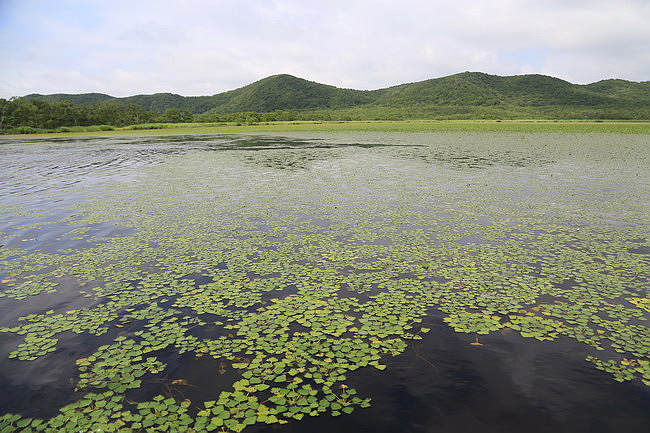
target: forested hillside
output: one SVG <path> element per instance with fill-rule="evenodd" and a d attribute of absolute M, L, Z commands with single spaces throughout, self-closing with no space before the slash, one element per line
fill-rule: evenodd
<path fill-rule="evenodd" d="M 557 78 L 541 75 L 526 75 L 505 77 L 474 72 L 466 72 L 445 77 L 369 91 L 343 89 L 306 80 L 289 75 L 274 75 L 237 89 L 209 96 L 187 97 L 170 93 L 162 93 L 118 98 L 99 93 L 75 94 L 30 95 L 0 101 L 0 130 L 5 131 L 18 127 L 53 128 L 68 126 L 104 124 L 118 126 L 148 122 L 211 122 L 232 121 L 253 122 L 279 120 L 423 119 L 511 119 L 524 118 L 555 119 L 623 119 L 650 120 L 650 82 L 634 82 L 612 79 L 585 85 L 573 84 Z"/>

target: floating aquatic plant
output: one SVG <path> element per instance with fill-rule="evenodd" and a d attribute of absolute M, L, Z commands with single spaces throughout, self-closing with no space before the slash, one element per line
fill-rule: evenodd
<path fill-rule="evenodd" d="M 0 332 L 22 338 L 8 355 L 23 362 L 62 356 L 75 335 L 98 340 L 94 348 L 68 361 L 76 365 L 70 391 L 79 397 L 48 420 L 9 414 L 0 418 L 0 431 L 87 431 L 100 427 L 106 431 L 240 431 L 256 423 L 281 424 L 323 414 L 339 416 L 370 405 L 372 396 L 347 385 L 349 375 L 362 368 L 390 369 L 390 360 L 430 330 L 421 321 L 436 308 L 453 331 L 483 335 L 508 329 L 538 341 L 568 337 L 608 356 L 586 358 L 616 380 L 639 380 L 649 385 L 650 333 L 647 323 L 648 255 L 635 253 L 633 247 L 647 245 L 642 183 L 648 180 L 634 171 L 648 164 L 647 147 L 629 145 L 624 151 L 582 142 L 575 148 L 591 152 L 574 156 L 564 148 L 565 135 L 534 137 L 549 143 L 525 146 L 510 135 L 461 139 L 448 136 L 452 144 L 408 136 L 394 146 L 360 147 L 335 143 L 324 149 L 304 141 L 301 149 L 285 149 L 266 140 L 256 152 L 233 149 L 236 139 L 222 138 L 222 147 L 210 145 L 151 157 L 156 163 L 133 168 L 104 169 L 94 173 L 102 183 L 29 193 L 33 202 L 72 195 L 55 216 L 9 203 L 1 205 L 2 221 L 21 220 L 3 229 L 0 256 L 3 308 L 40 300 L 29 314 L 8 314 Z M 212 359 L 236 372 L 237 377 L 207 401 L 188 401 L 176 395 L 155 395 L 135 401 L 128 393 L 165 376 L 169 353 Z M 49 231 L 56 232 L 56 243 L 28 246 Z M 17 172 L 8 171 L 24 189 L 30 181 Z M 74 181 L 74 172 L 60 178 Z"/>

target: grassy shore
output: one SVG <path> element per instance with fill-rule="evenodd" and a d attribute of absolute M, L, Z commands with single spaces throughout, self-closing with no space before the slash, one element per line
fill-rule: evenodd
<path fill-rule="evenodd" d="M 192 123 L 135 125 L 109 130 L 96 131 L 79 129 L 75 131 L 39 133 L 15 135 L 0 135 L 0 139 L 5 138 L 44 138 L 90 136 L 137 135 L 160 135 L 238 133 L 273 132 L 330 132 L 343 131 L 410 132 L 545 132 L 594 133 L 650 134 L 650 122 L 606 121 L 553 121 L 537 120 L 495 121 L 359 121 L 337 122 L 276 122 L 241 125 L 233 124 L 196 124 Z"/>

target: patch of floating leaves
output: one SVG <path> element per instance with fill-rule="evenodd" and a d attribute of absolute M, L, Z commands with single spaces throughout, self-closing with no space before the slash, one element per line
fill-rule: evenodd
<path fill-rule="evenodd" d="M 633 167 L 648 167 L 647 147 L 629 154 L 603 147 L 597 159 L 592 142 L 571 145 L 589 147 L 589 154 L 566 155 L 559 135 L 540 157 L 538 144 L 522 150 L 522 142 L 500 144 L 501 138 L 479 137 L 490 145 L 459 142 L 455 151 L 438 142 L 416 147 L 330 147 L 325 154 L 316 148 L 246 152 L 188 152 L 142 170 L 137 181 L 88 187 L 86 199 L 76 209 L 83 217 L 51 221 L 71 226 L 58 242 L 85 240 L 86 247 L 49 252 L 0 247 L 3 303 L 45 298 L 54 306 L 57 293 L 87 301 L 70 310 L 33 311 L 0 331 L 25 337 L 8 356 L 24 361 L 57 355 L 58 343 L 71 334 L 89 334 L 111 340 L 77 359 L 74 388 L 80 397 L 49 419 L 33 419 L 11 414 L 0 417 L 0 431 L 161 431 L 240 431 L 254 423 L 281 424 L 308 416 L 348 414 L 371 403 L 346 384 L 348 374 L 362 368 L 386 369 L 386 359 L 401 353 L 430 329 L 419 325 L 433 307 L 447 316 L 443 320 L 457 332 L 481 335 L 508 328 L 527 338 L 551 341 L 564 335 L 604 354 L 605 361 L 592 355 L 586 359 L 618 381 L 639 380 L 650 386 L 650 345 L 647 255 L 630 253 L 630 242 L 646 243 L 642 189 Z M 236 370 L 238 378 L 209 401 L 195 402 L 158 395 L 147 401 L 131 401 L 125 394 L 164 375 L 167 366 L 160 359 L 169 352 L 211 358 Z M 92 226 L 114 223 L 129 229 L 124 236 L 93 236 Z M 466 165 L 453 152 L 471 152 L 486 165 Z M 47 230 L 47 221 L 17 226 L 14 230 Z M 282 167 L 284 151 L 304 162 Z M 507 160 L 495 159 L 499 146 L 510 146 Z M 10 215 L 30 215 L 8 205 Z M 519 151 L 524 165 L 511 164 Z M 580 170 L 575 167 L 597 163 L 597 168 Z"/>
<path fill-rule="evenodd" d="M 502 317 L 496 316 L 492 316 L 482 313 L 462 312 L 457 314 L 453 314 L 445 318 L 444 321 L 450 325 L 455 331 L 480 334 L 486 334 L 500 329 L 504 326 L 500 321 Z"/>

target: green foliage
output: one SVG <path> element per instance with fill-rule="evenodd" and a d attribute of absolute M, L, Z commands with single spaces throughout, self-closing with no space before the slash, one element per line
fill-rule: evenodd
<path fill-rule="evenodd" d="M 1 298 L 5 310 L 19 311 L 0 332 L 21 340 L 9 356 L 24 364 L 43 357 L 77 366 L 71 378 L 70 400 L 50 419 L 33 419 L 14 414 L 0 416 L 0 431 L 241 431 L 254 424 L 282 424 L 314 416 L 343 416 L 370 405 L 370 398 L 348 385 L 349 374 L 365 369 L 390 370 L 390 360 L 430 330 L 421 323 L 433 308 L 442 313 L 462 344 L 480 345 L 475 334 L 510 333 L 523 344 L 538 344 L 537 340 L 571 339 L 591 356 L 586 359 L 616 380 L 633 380 L 650 385 L 650 329 L 647 325 L 647 255 L 630 252 L 632 246 L 647 246 L 646 197 L 641 191 L 650 157 L 645 136 L 470 134 L 348 135 L 293 139 L 263 136 L 218 138 L 199 147 L 206 137 L 181 137 L 179 148 L 187 152 L 159 155 L 159 163 L 136 167 L 138 176 L 127 183 L 104 175 L 134 171 L 96 168 L 95 175 L 109 180 L 73 186 L 80 198 L 70 218 L 50 220 L 18 205 L 2 204 L 3 238 L 20 242 L 21 247 L 0 248 Z M 131 390 L 161 382 L 170 373 L 162 359 L 178 360 L 208 358 L 231 373 L 225 389 L 203 401 L 188 402 L 168 395 L 137 399 Z M 55 226 L 65 228 L 59 239 L 63 245 L 74 240 L 70 249 L 29 248 L 21 243 Z M 22 166 L 5 165 L 4 180 L 12 185 L 40 185 L 43 179 L 31 180 Z M 74 334 L 84 334 L 91 342 L 75 361 Z M 42 191 L 20 195 L 19 204 L 42 200 Z M 48 190 L 47 199 L 55 203 L 72 190 Z M 96 228 L 121 225 L 122 235 L 105 235 Z M 40 150 L 54 145 L 50 141 L 28 145 Z M 73 310 L 64 308 L 66 295 L 75 299 Z M 18 226 L 13 222 L 18 215 L 27 220 Z M 216 367 L 202 373 L 220 376 Z"/>
<path fill-rule="evenodd" d="M 460 332 L 483 334 L 486 334 L 504 327 L 500 322 L 501 317 L 497 316 L 492 316 L 482 313 L 460 312 L 460 313 L 452 315 L 444 319 L 455 331 Z"/>
<path fill-rule="evenodd" d="M 35 94 L 31 94 L 24 96 L 24 99 L 31 100 L 39 100 L 51 103 L 68 101 L 75 105 L 99 103 L 111 101 L 116 98 L 109 95 L 97 93 L 86 93 L 84 94 L 51 94 L 47 95 Z"/>
<path fill-rule="evenodd" d="M 346 89 L 342 89 L 309 81 L 289 75 L 273 75 L 241 88 L 219 95 L 219 103 L 211 110 L 216 113 L 230 113 L 250 111 L 261 112 L 271 112 L 277 110 L 300 110 L 317 108 L 336 109 L 366 104 L 372 101 L 372 92 Z"/>
<path fill-rule="evenodd" d="M 130 103 L 106 102 L 87 103 L 80 105 L 74 105 L 70 101 L 48 102 L 38 99 L 18 98 L 7 101 L 0 99 L 0 132 L 14 134 L 22 134 L 49 131 L 64 132 L 77 130 L 81 128 L 88 131 L 103 131 L 112 130 L 116 126 L 121 126 L 151 121 L 157 114 L 147 111 L 138 105 Z"/>
<path fill-rule="evenodd" d="M 155 118 L 155 122 L 172 123 L 178 123 L 191 122 L 193 117 L 191 112 L 187 110 L 179 110 L 176 108 L 168 108 L 160 115 Z"/>
<path fill-rule="evenodd" d="M 24 127 L 45 129 L 102 124 L 121 126 L 152 122 L 176 123 L 187 122 L 235 122 L 245 124 L 264 122 L 303 120 L 320 121 L 438 119 L 611 119 L 650 120 L 650 84 L 616 80 L 607 80 L 587 85 L 576 85 L 556 78 L 540 75 L 527 75 L 506 77 L 467 72 L 446 77 L 369 91 L 336 88 L 287 75 L 273 75 L 238 89 L 210 96 L 188 97 L 167 93 L 116 98 L 101 94 L 67 95 L 63 94 L 45 95 L 34 94 L 8 101 L 0 99 L 0 131 L 14 133 L 31 133 L 37 130 L 14 128 Z"/>

